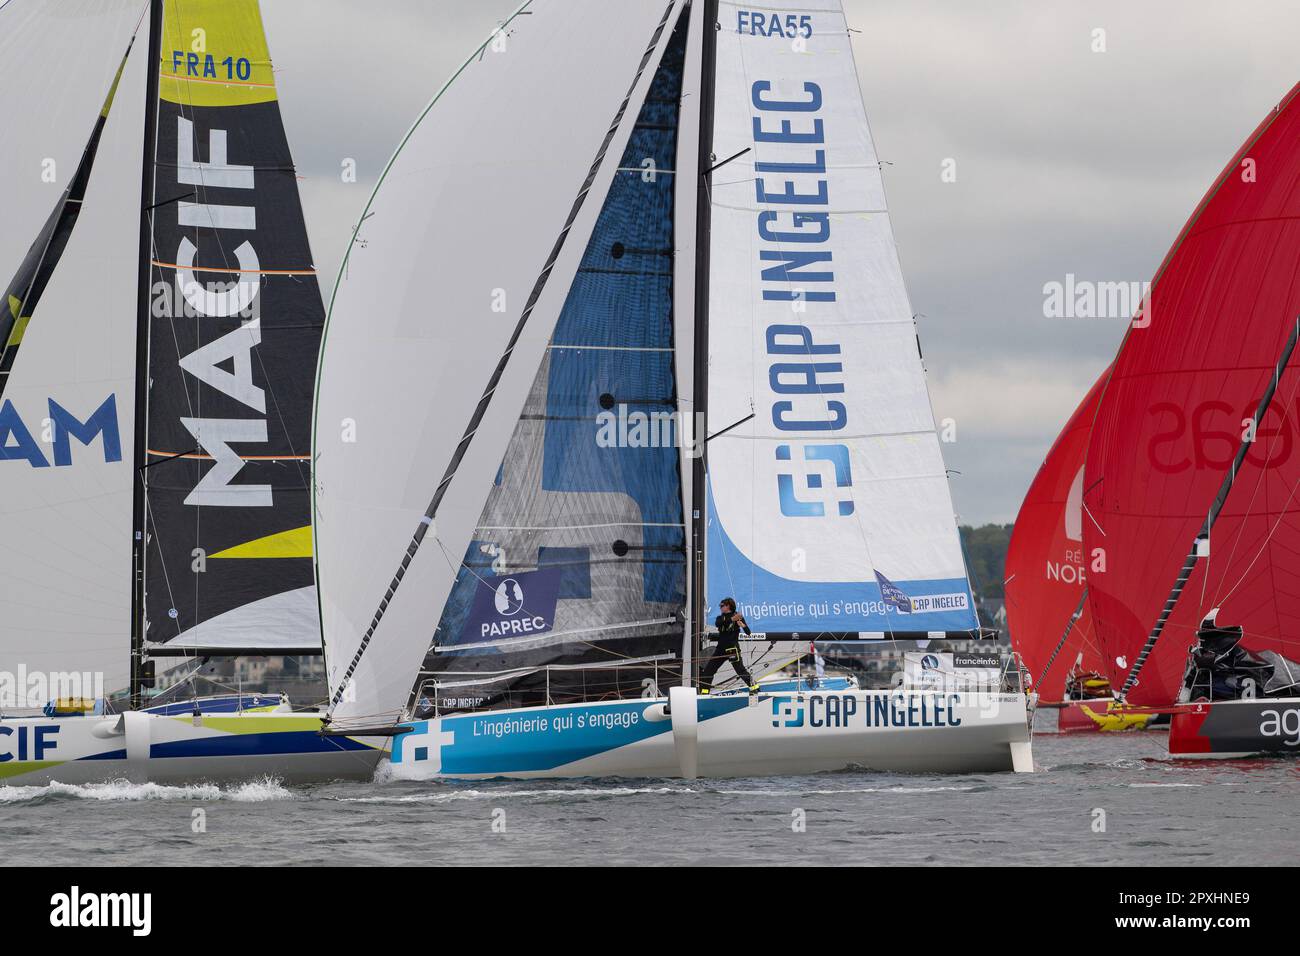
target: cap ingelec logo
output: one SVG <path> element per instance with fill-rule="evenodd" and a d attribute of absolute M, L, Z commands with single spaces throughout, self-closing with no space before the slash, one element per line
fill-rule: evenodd
<path fill-rule="evenodd" d="M 921 660 L 921 667 L 923 671 L 940 670 L 940 665 L 939 659 L 934 654 L 925 654 Z"/>
<path fill-rule="evenodd" d="M 774 697 L 771 702 L 772 722 L 772 727 L 803 727 L 805 720 L 804 706 L 801 699 Z"/>
<path fill-rule="evenodd" d="M 522 609 L 524 602 L 523 588 L 515 578 L 508 578 L 497 586 L 495 594 L 495 606 L 498 613 L 506 617 L 514 616 Z"/>
<path fill-rule="evenodd" d="M 816 463 L 826 462 L 830 464 L 835 484 L 834 498 L 838 516 L 853 515 L 855 506 L 852 496 L 852 476 L 849 449 L 844 445 L 803 445 L 804 466 L 802 480 L 812 494 L 821 494 L 823 487 L 823 472 Z M 779 505 L 782 515 L 789 517 L 820 517 L 826 515 L 827 503 L 820 500 L 804 501 L 797 496 L 796 474 L 777 472 Z M 776 460 L 794 466 L 790 445 L 779 445 L 776 449 Z"/>

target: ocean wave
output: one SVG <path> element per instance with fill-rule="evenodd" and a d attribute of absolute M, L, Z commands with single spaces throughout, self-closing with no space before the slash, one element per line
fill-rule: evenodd
<path fill-rule="evenodd" d="M 151 783 L 135 783 L 122 779 L 99 783 L 73 784 L 55 782 L 42 786 L 18 786 L 0 787 L 0 804 L 18 803 L 51 799 L 75 799 L 108 802 L 134 802 L 154 800 L 260 802 L 293 798 L 293 794 L 272 777 L 224 787 L 209 783 L 170 785 Z"/>
<path fill-rule="evenodd" d="M 863 794 L 895 794 L 906 795 L 948 792 L 969 792 L 990 788 L 973 785 L 944 785 L 926 786 L 904 785 L 855 788 L 817 789 L 764 789 L 758 788 L 742 789 L 700 785 L 693 787 L 683 786 L 633 787 L 626 786 L 523 789 L 470 789 L 450 788 L 408 794 L 383 794 L 360 797 L 338 796 L 329 799 L 345 803 L 392 804 L 437 803 L 472 800 L 492 800 L 518 798 L 622 797 L 646 795 L 700 795 L 793 797 L 810 796 L 845 796 Z"/>
<path fill-rule="evenodd" d="M 353 803 L 434 803 L 461 800 L 516 798 L 573 797 L 595 796 L 600 797 L 612 797 L 643 795 L 657 795 L 700 792 L 686 787 L 612 787 L 608 788 L 552 788 L 533 790 L 504 790 L 452 789 L 414 794 L 400 794 L 359 797 L 335 797 L 336 802 Z"/>

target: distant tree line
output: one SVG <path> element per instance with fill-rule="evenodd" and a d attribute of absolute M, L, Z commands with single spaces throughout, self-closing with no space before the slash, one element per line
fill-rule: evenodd
<path fill-rule="evenodd" d="M 959 528 L 961 541 L 975 594 L 980 598 L 1004 598 L 1003 584 L 1006 558 L 1012 524 L 986 524 L 978 527 L 963 525 Z"/>

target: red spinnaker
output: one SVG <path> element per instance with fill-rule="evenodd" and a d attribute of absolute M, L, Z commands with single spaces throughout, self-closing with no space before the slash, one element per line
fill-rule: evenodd
<path fill-rule="evenodd" d="M 1015 521 L 1006 561 L 1006 608 L 1011 641 L 1026 665 L 1041 700 L 1058 702 L 1063 698 L 1065 678 L 1082 653 L 1081 670 L 1106 672 L 1092 629 L 1092 618 L 1087 603 L 1056 657 L 1051 658 L 1084 594 L 1087 563 L 1084 558 L 1082 498 L 1085 456 L 1105 376 L 1105 372 L 1081 402 L 1048 453 L 1028 491 Z"/>
<path fill-rule="evenodd" d="M 1218 178 L 1180 235 L 1153 282 L 1145 326 L 1129 329 L 1103 391 L 1085 461 L 1085 552 L 1103 549 L 1106 570 L 1089 573 L 1089 597 L 1095 628 L 1117 689 L 1152 629 L 1220 487 L 1300 312 L 1300 83 L 1260 125 Z M 1300 637 L 1300 374 L 1294 361 L 1284 373 L 1211 535 L 1209 556 L 1200 559 L 1129 699 L 1133 704 L 1167 704 L 1175 699 L 1198 622 L 1212 608 L 1221 607 L 1218 622 L 1244 626 L 1246 647 L 1294 653 Z"/>

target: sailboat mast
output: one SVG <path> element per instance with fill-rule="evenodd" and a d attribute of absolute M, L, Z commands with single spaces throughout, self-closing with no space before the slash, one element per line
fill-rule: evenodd
<path fill-rule="evenodd" d="M 694 431 L 698 452 L 692 464 L 692 516 L 691 614 L 683 657 L 683 682 L 693 685 L 705 626 L 705 551 L 707 536 L 707 442 L 709 269 L 711 192 L 709 180 L 713 159 L 712 147 L 714 116 L 716 49 L 718 26 L 718 0 L 695 0 L 703 4 L 701 47 L 699 162 L 697 179 L 694 350 Z"/>
<path fill-rule="evenodd" d="M 134 469 L 133 476 L 131 644 L 130 649 L 130 708 L 138 710 L 142 703 L 144 668 L 144 567 L 146 543 L 145 471 L 147 439 L 149 366 L 150 292 L 152 273 L 152 208 L 156 198 L 154 194 L 160 59 L 163 10 L 163 0 L 150 0 L 146 76 L 146 90 L 142 173 L 136 355 L 136 383 L 133 439 Z"/>
<path fill-rule="evenodd" d="M 1273 375 L 1255 411 L 1251 428 L 1240 444 L 1231 466 L 1222 483 L 1207 515 L 1206 520 L 1194 541 L 1170 593 L 1152 630 L 1125 680 L 1117 700 L 1123 702 L 1137 681 L 1139 674 L 1154 648 L 1176 604 L 1200 557 L 1199 542 L 1208 538 L 1212 528 L 1224 505 L 1256 434 L 1260 423 L 1275 393 L 1282 374 L 1289 362 L 1300 335 L 1300 317 L 1293 324 L 1291 332 L 1284 346 Z"/>

